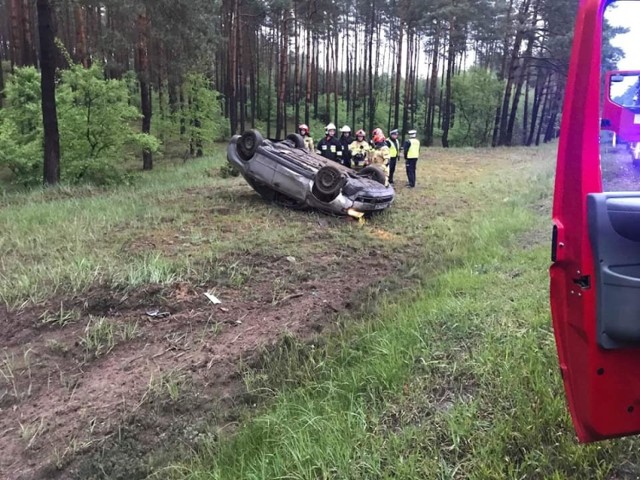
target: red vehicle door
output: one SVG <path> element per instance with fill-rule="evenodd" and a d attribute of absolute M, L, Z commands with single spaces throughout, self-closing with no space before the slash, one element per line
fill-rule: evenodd
<path fill-rule="evenodd" d="M 640 433 L 640 192 L 603 192 L 600 165 L 599 133 L 601 113 L 601 55 L 603 15 L 608 2 L 604 0 L 582 0 L 577 16 L 573 47 L 567 83 L 558 155 L 553 210 L 553 226 L 552 265 L 550 271 L 552 317 L 561 371 L 572 418 L 579 440 L 583 442 Z M 640 7 L 640 1 L 626 2 Z"/>

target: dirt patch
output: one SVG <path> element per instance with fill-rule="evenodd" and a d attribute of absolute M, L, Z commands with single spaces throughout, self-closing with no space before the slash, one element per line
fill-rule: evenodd
<path fill-rule="evenodd" d="M 248 256 L 241 261 L 251 266 L 251 277 L 239 286 L 219 284 L 199 285 L 183 282 L 168 287 L 152 286 L 133 292 L 114 292 L 99 284 L 78 297 L 52 300 L 48 305 L 3 312 L 0 359 L 0 477 L 9 479 L 54 478 L 142 478 L 150 472 L 146 453 L 177 444 L 187 445 L 206 433 L 204 424 L 224 417 L 230 406 L 242 400 L 244 390 L 240 367 L 287 332 L 304 339 L 330 326 L 338 314 L 351 306 L 358 295 L 399 268 L 399 262 L 371 251 L 357 259 L 339 254 L 314 258 L 304 262 L 288 257 Z M 344 281 L 344 271 L 360 279 L 357 285 Z M 214 304 L 204 293 L 213 293 L 222 303 Z"/>

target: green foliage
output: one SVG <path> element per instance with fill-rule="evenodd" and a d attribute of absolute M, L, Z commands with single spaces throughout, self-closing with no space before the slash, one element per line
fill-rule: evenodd
<path fill-rule="evenodd" d="M 503 82 L 499 81 L 493 73 L 481 68 L 473 68 L 463 74 L 452 78 L 452 99 L 456 109 L 456 122 L 451 134 L 451 144 L 457 146 L 471 146 L 476 147 L 487 146 L 490 141 L 495 119 L 495 110 L 503 90 Z"/>
<path fill-rule="evenodd" d="M 95 65 L 89 70 L 74 64 L 71 69 L 63 72 L 57 92 L 58 115 L 61 147 L 61 171 L 63 181 L 70 183 L 87 182 L 100 185 L 126 182 L 128 178 L 123 168 L 123 161 L 129 149 L 137 151 L 146 148 L 155 153 L 161 145 L 155 137 L 137 132 L 135 125 L 140 117 L 138 110 L 129 104 L 129 90 L 125 81 L 103 79 L 101 66 Z M 42 144 L 43 140 L 40 97 L 40 74 L 33 68 L 19 68 L 9 79 L 6 90 L 8 106 L 0 112 L 0 142 L 3 146 L 0 156 L 0 164 L 10 168 L 16 182 L 25 185 L 33 185 L 40 182 L 42 169 Z"/>
<path fill-rule="evenodd" d="M 59 96 L 59 114 L 62 155 L 62 177 L 72 183 L 87 181 L 97 184 L 121 183 L 124 179 L 118 166 L 124 155 L 125 147 L 130 146 L 136 150 L 147 149 L 155 153 L 159 148 L 159 142 L 152 136 L 136 132 L 131 126 L 141 117 L 136 108 L 128 104 L 128 93 L 126 83 L 118 80 L 104 80 L 100 66 L 93 66 L 89 70 L 77 65 L 62 73 L 62 83 Z"/>
<path fill-rule="evenodd" d="M 40 74 L 34 67 L 26 67 L 15 70 L 14 74 L 9 78 L 5 89 L 6 105 L 0 112 L 0 167 L 7 167 L 20 183 L 29 184 L 38 182 L 42 174 L 42 123 L 40 99 Z"/>
<path fill-rule="evenodd" d="M 227 123 L 223 117 L 218 97 L 218 92 L 211 89 L 209 80 L 203 74 L 188 74 L 184 86 L 187 103 L 184 107 L 186 117 L 187 133 L 194 144 L 198 145 L 209 144 L 214 141 L 221 141 L 227 139 L 229 135 L 228 127 Z"/>

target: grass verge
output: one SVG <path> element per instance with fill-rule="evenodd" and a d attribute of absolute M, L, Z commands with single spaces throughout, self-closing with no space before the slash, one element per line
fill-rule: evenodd
<path fill-rule="evenodd" d="M 423 279 L 420 290 L 377 299 L 372 319 L 345 318 L 341 331 L 320 347 L 288 340 L 258 368 L 247 372 L 247 385 L 254 395 L 271 399 L 259 414 L 248 416 L 236 433 L 203 442 L 192 457 L 157 474 L 185 479 L 393 479 L 618 478 L 620 464 L 637 461 L 637 441 L 621 440 L 589 446 L 578 446 L 567 415 L 550 324 L 547 288 L 548 247 L 546 239 L 552 173 L 551 162 L 524 161 L 474 181 L 467 190 L 467 198 L 473 207 L 458 215 L 439 217 L 415 234 L 426 236 L 423 249 L 410 252 Z"/>

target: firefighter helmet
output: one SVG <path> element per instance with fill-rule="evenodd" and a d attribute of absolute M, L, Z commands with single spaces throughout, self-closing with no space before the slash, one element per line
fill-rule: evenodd
<path fill-rule="evenodd" d="M 298 128 L 298 130 L 300 133 L 300 134 L 304 135 L 309 133 L 309 129 L 308 125 L 304 124 L 300 124 Z"/>
<path fill-rule="evenodd" d="M 360 137 L 360 136 L 364 138 L 366 135 L 365 131 L 362 129 L 361 129 L 356 132 L 356 137 Z"/>
<path fill-rule="evenodd" d="M 341 128 L 341 132 L 344 133 L 349 133 L 351 132 L 351 128 L 347 125 L 345 125 Z"/>
<path fill-rule="evenodd" d="M 376 144 L 381 143 L 385 141 L 385 137 L 382 129 L 380 128 L 376 128 L 372 133 L 372 139 L 374 144 Z"/>
<path fill-rule="evenodd" d="M 335 124 L 331 123 L 330 123 L 326 125 L 325 129 L 325 133 L 327 136 L 332 129 L 335 135 L 336 128 Z"/>

